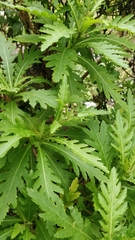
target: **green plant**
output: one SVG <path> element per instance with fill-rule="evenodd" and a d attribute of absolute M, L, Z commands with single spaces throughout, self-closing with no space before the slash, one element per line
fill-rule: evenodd
<path fill-rule="evenodd" d="M 131 199 L 135 191 L 134 186 L 134 158 L 135 154 L 134 147 L 134 118 L 135 106 L 132 93 L 129 89 L 126 103 L 120 89 L 117 79 L 118 74 L 117 67 L 128 69 L 128 51 L 134 50 L 135 46 L 129 42 L 128 36 L 120 38 L 113 32 L 126 30 L 134 34 L 134 28 L 135 20 L 131 20 L 132 15 L 123 18 L 119 17 L 112 19 L 97 18 L 96 13 L 104 1 L 84 1 L 69 1 L 63 2 L 54 1 L 45 3 L 37 2 L 31 8 L 31 1 L 24 1 L 25 6 L 0 2 L 6 7 L 15 9 L 23 14 L 27 12 L 29 25 L 24 24 L 24 34 L 17 36 L 12 40 L 0 33 L 0 55 L 1 59 L 0 82 L 1 91 L 0 105 L 1 109 L 0 116 L 0 207 L 0 222 L 1 226 L 0 239 L 48 239 L 69 239 L 73 240 L 102 239 L 114 240 L 132 236 L 135 216 L 134 203 Z M 96 84 L 99 92 L 103 93 L 105 103 L 112 97 L 115 102 L 115 107 L 108 111 L 99 107 L 102 100 L 98 99 L 98 108 L 86 108 L 84 104 L 85 100 L 83 79 L 89 74 L 90 83 Z M 113 34 L 102 34 L 105 29 L 111 30 Z M 19 52 L 15 42 L 21 42 Z M 128 228 L 133 229 L 130 235 Z M 32 73 L 36 66 L 36 74 Z M 84 75 L 80 76 L 81 71 Z M 41 71 L 37 72 L 40 67 Z"/>

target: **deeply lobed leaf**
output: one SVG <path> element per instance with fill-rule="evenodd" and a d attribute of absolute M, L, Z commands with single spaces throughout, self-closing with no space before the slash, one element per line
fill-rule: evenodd
<path fill-rule="evenodd" d="M 121 100 L 122 96 L 118 93 L 119 88 L 113 83 L 114 79 L 114 76 L 110 75 L 100 66 L 99 66 L 94 62 L 89 60 L 82 56 L 79 56 L 79 61 L 82 65 L 87 68 L 91 76 L 92 81 L 96 81 L 100 92 L 103 88 L 105 94 L 108 99 L 109 99 L 111 95 L 115 101 L 121 106 L 123 107 L 121 108 L 127 109 L 127 106 L 125 102 Z"/>
<path fill-rule="evenodd" d="M 68 76 L 69 75 L 68 70 L 68 68 L 72 68 L 70 69 L 75 70 L 76 66 L 75 67 L 75 63 L 77 60 L 77 55 L 75 51 L 71 49 L 67 48 L 54 48 L 52 49 L 57 51 L 58 52 L 44 58 L 44 60 L 45 60 L 49 61 L 46 66 L 49 67 L 51 67 L 53 70 L 53 81 L 55 82 L 59 82 L 62 78 L 63 80 L 63 76 L 66 75 Z"/>
<path fill-rule="evenodd" d="M 62 37 L 67 38 L 68 38 L 73 34 L 75 33 L 75 30 L 70 28 L 70 29 L 66 27 L 63 23 L 57 22 L 56 21 L 53 25 L 51 24 L 47 24 L 42 28 L 41 32 L 45 33 L 45 35 L 40 37 L 43 42 L 41 46 L 41 51 L 44 51 L 54 43 L 55 43 L 61 39 Z"/>
<path fill-rule="evenodd" d="M 81 217 L 81 214 L 75 208 L 71 214 L 73 221 L 66 213 L 64 207 L 61 200 L 58 198 L 55 199 L 55 203 L 45 197 L 41 197 L 41 196 L 37 191 L 30 189 L 28 189 L 28 193 L 29 195 L 37 205 L 39 205 L 41 209 L 44 212 L 45 210 L 45 213 L 40 214 L 40 216 L 45 220 L 43 221 L 49 220 L 53 222 L 55 224 L 60 227 L 56 233 L 55 233 L 54 237 L 58 238 L 62 238 L 62 239 L 71 237 L 72 240 L 76 240 L 77 235 L 78 235 L 80 240 L 91 239 L 91 234 L 88 235 L 88 231 L 90 223 L 88 221 L 85 226 L 85 223 Z M 76 236 L 76 232 L 78 233 Z"/>
<path fill-rule="evenodd" d="M 36 172 L 35 172 L 33 177 L 36 178 L 37 178 L 34 184 L 33 188 L 37 190 L 38 188 L 41 194 L 45 193 L 48 198 L 56 199 L 55 198 L 56 194 L 55 193 L 57 192 L 62 194 L 63 192 L 62 188 L 60 186 L 60 180 L 55 174 L 52 170 L 49 165 L 49 160 L 47 155 L 43 149 L 39 146 L 38 147 L 37 168 Z"/>
<path fill-rule="evenodd" d="M 28 167 L 29 154 L 29 150 L 30 146 L 26 146 L 25 148 L 24 144 L 22 148 L 21 144 L 16 150 L 14 153 L 13 157 L 15 158 L 16 156 L 16 159 L 12 159 L 12 163 L 10 163 L 8 170 L 0 174 L 0 182 L 1 180 L 0 191 L 1 194 L 0 199 L 0 210 L 1 208 L 0 215 L 0 223 L 2 222 L 5 217 L 7 212 L 8 212 L 10 205 L 10 204 L 14 207 L 16 207 L 17 203 L 17 189 L 22 189 L 20 188 L 24 187 L 24 183 L 22 179 L 22 175 L 24 175 L 26 171 L 26 167 Z"/>
<path fill-rule="evenodd" d="M 125 212 L 127 208 L 127 204 L 125 200 L 127 191 L 126 188 L 122 190 L 121 185 L 121 184 L 118 179 L 115 167 L 113 167 L 111 171 L 110 176 L 106 183 L 101 182 L 101 193 L 98 194 L 98 199 L 100 204 L 100 208 L 99 211 L 103 219 L 100 222 L 101 225 L 103 229 L 103 234 L 105 238 L 110 240 L 114 238 L 116 232 L 119 231 L 120 227 L 120 220 Z"/>
<path fill-rule="evenodd" d="M 57 104 L 56 99 L 56 93 L 52 90 L 45 90 L 43 89 L 35 90 L 34 89 L 28 92 L 25 92 L 18 94 L 23 97 L 24 102 L 28 101 L 29 100 L 31 106 L 34 108 L 38 102 L 40 104 L 42 108 L 46 109 L 48 104 L 51 107 L 56 108 Z"/>
<path fill-rule="evenodd" d="M 15 52 L 15 48 L 16 48 L 14 44 L 13 44 L 11 40 L 6 40 L 5 36 L 1 33 L 0 34 L 0 55 L 2 59 L 2 63 L 1 66 L 3 70 L 4 76 L 5 74 L 5 78 L 4 80 L 3 76 L 1 80 L 3 81 L 4 85 L 8 85 L 8 88 L 12 90 L 13 86 L 13 75 L 14 71 L 15 63 L 13 63 L 14 60 L 16 56 Z"/>
<path fill-rule="evenodd" d="M 101 158 L 102 160 L 102 161 L 107 168 L 110 169 L 114 155 L 113 149 L 111 145 L 112 140 L 109 134 L 107 133 L 110 131 L 109 126 L 104 122 L 106 121 L 102 121 L 101 126 L 100 123 L 97 119 L 91 119 L 91 121 L 89 121 L 87 125 L 88 129 L 85 129 L 84 127 L 83 131 L 87 134 L 87 139 L 84 141 L 92 147 L 96 149 L 95 154 Z"/>

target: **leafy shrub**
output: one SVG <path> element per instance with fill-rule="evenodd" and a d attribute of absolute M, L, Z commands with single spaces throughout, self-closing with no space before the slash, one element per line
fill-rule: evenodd
<path fill-rule="evenodd" d="M 0 239 L 42 239 L 69 239 L 73 240 L 104 239 L 134 239 L 134 221 L 135 211 L 134 207 L 135 179 L 135 153 L 134 148 L 135 102 L 131 91 L 129 88 L 125 102 L 118 80 L 118 72 L 120 68 L 128 69 L 128 51 L 135 50 L 135 46 L 129 39 L 129 35 L 120 38 L 116 31 L 129 31 L 131 35 L 135 33 L 135 20 L 132 20 L 133 15 L 106 19 L 102 17 L 98 19 L 96 13 L 104 1 L 77 1 L 62 1 L 35 2 L 33 7 L 32 2 L 25 1 L 24 6 L 20 5 L 1 2 L 4 6 L 18 11 L 21 15 L 20 19 L 24 27 L 22 34 L 10 39 L 0 32 L 0 55 L 1 59 L 0 82 L 1 91 L 0 134 L 0 159 L 0 222 L 1 226 Z M 90 84 L 96 84 L 99 92 L 97 107 L 86 108 L 83 104 L 86 100 L 85 95 L 84 78 L 89 75 Z M 114 107 L 107 111 L 107 103 L 110 99 L 114 99 Z M 102 93 L 103 99 L 99 98 Z"/>

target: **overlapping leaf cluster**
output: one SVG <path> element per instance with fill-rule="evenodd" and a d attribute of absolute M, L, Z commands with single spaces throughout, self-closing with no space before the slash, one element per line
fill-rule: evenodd
<path fill-rule="evenodd" d="M 127 94 L 127 101 L 123 101 L 123 96 L 120 92 L 120 87 L 117 83 L 118 70 L 122 68 L 128 70 L 128 51 L 135 50 L 135 45 L 129 41 L 128 36 L 120 38 L 115 32 L 126 30 L 133 34 L 135 22 L 131 15 L 124 18 L 118 17 L 111 19 L 97 18 L 96 12 L 105 1 L 77 1 L 50 1 L 44 3 L 36 2 L 34 6 L 29 1 L 25 1 L 24 6 L 1 2 L 1 4 L 22 14 L 27 13 L 25 20 L 30 29 L 26 29 L 25 21 L 23 35 L 17 36 L 12 40 L 0 33 L 0 63 L 1 67 L 0 74 L 0 85 L 1 89 L 0 98 L 0 218 L 0 239 L 40 239 L 67 239 L 71 240 L 104 239 L 123 239 L 134 234 L 133 230 L 135 211 L 134 207 L 135 181 L 135 136 L 134 132 L 135 118 L 135 103 L 130 89 Z M 105 104 L 111 98 L 114 102 L 114 106 L 109 110 L 100 108 L 100 106 L 88 108 L 82 103 L 86 101 L 84 81 L 85 76 L 89 76 L 89 81 L 97 87 L 99 93 L 104 92 Z M 42 74 L 30 74 L 36 65 L 43 70 Z M 16 48 L 19 41 L 21 45 L 20 49 Z M 132 230 L 130 234 L 128 228 Z"/>

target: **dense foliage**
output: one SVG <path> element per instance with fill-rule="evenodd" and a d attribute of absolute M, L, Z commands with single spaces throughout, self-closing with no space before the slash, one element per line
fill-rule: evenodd
<path fill-rule="evenodd" d="M 107 240 L 121 240 L 134 239 L 135 233 L 135 199 L 135 149 L 135 101 L 133 97 L 134 89 L 134 80 L 133 71 L 129 67 L 135 48 L 134 40 L 135 28 L 135 21 L 132 14 L 119 16 L 112 9 L 113 1 L 109 2 L 101 0 L 35 1 L 22 1 L 18 4 L 9 2 L 1 2 L 0 31 L 0 110 L 0 227 L 0 239 L 49 240 L 57 239 L 76 240 L 102 239 Z M 95 106 L 88 107 L 87 100 L 94 101 Z"/>

